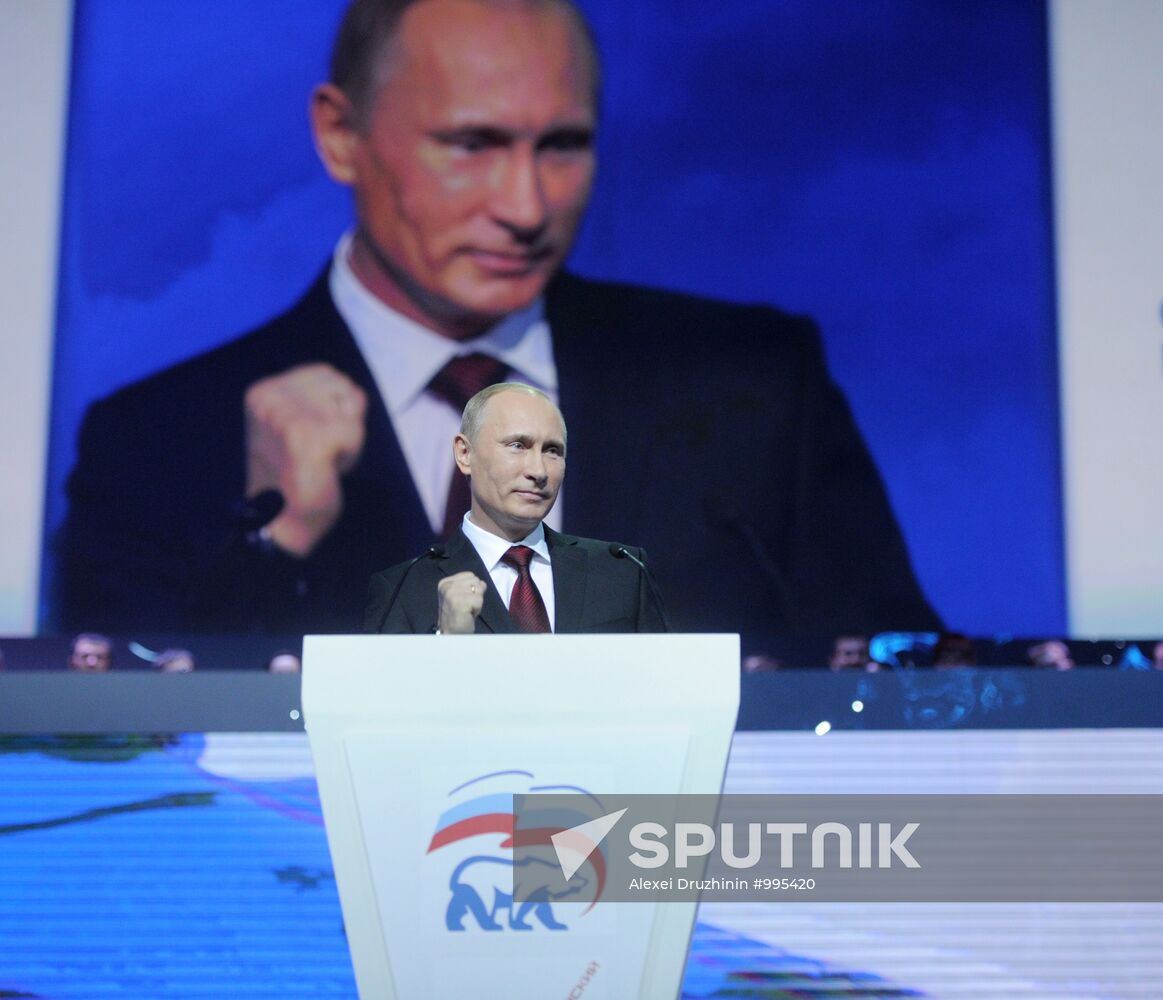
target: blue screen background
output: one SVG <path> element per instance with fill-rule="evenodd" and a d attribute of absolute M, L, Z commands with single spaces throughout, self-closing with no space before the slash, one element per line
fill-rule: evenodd
<path fill-rule="evenodd" d="M 735 0 L 721 7 L 685 0 L 585 0 L 605 62 L 598 187 L 571 265 L 581 273 L 777 305 L 818 319 L 833 374 L 845 391 L 882 473 L 926 592 L 950 626 L 980 635 L 1066 631 L 1059 460 L 1045 9 L 1040 0 L 990 4 L 828 0 Z M 346 193 L 328 181 L 312 150 L 306 119 L 307 93 L 323 74 L 340 3 L 218 0 L 159 5 L 149 0 L 76 0 L 45 544 L 64 515 L 63 487 L 79 422 L 88 403 L 113 389 L 240 333 L 290 304 L 323 266 L 351 215 Z"/>

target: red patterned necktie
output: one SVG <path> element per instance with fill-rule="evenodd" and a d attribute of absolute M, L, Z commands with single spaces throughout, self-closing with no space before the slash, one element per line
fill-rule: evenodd
<path fill-rule="evenodd" d="M 434 376 L 427 388 L 452 406 L 459 413 L 475 394 L 488 386 L 504 380 L 510 369 L 505 363 L 485 354 L 475 353 L 453 358 Z M 454 466 L 445 512 L 442 537 L 446 541 L 458 528 L 465 512 L 470 508 L 471 496 L 467 478 Z"/>
<path fill-rule="evenodd" d="M 531 576 L 529 567 L 534 555 L 533 550 L 525 546 L 513 546 L 502 557 L 502 561 L 517 570 L 518 576 L 511 595 L 509 606 L 510 615 L 520 632 L 531 633 L 546 633 L 550 631 L 548 616 L 544 603 Z"/>

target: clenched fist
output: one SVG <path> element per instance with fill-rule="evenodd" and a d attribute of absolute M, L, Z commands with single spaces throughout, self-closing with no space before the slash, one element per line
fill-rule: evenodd
<path fill-rule="evenodd" d="M 285 508 L 269 525 L 270 538 L 282 549 L 297 556 L 308 556 L 339 519 L 344 505 L 340 479 L 359 459 L 365 440 L 366 393 L 349 378 L 328 364 L 318 363 L 299 366 L 251 384 L 245 395 L 247 466 L 247 497 L 252 497 L 265 490 L 276 489 L 284 496 Z"/>
<path fill-rule="evenodd" d="M 464 571 L 442 579 L 438 584 L 438 628 L 444 634 L 472 634 L 475 630 L 475 620 L 482 610 L 487 584 L 470 571 Z"/>

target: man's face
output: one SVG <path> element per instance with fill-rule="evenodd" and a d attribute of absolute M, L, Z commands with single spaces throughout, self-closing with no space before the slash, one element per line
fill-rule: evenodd
<path fill-rule="evenodd" d="M 365 122 L 351 125 L 339 162 L 323 153 L 335 178 L 354 187 L 358 225 L 352 260 L 360 280 L 390 305 L 440 333 L 457 338 L 476 335 L 508 313 L 531 303 L 566 257 L 587 202 L 594 172 L 595 84 L 588 46 L 570 15 L 557 6 L 491 6 L 464 0 L 427 0 L 409 8 L 386 55 L 385 74 Z"/>
<path fill-rule="evenodd" d="M 82 638 L 75 641 L 70 658 L 70 669 L 87 672 L 104 672 L 109 670 L 111 665 L 111 650 L 108 644 L 97 640 Z"/>
<path fill-rule="evenodd" d="M 862 669 L 866 666 L 869 656 L 868 642 L 864 637 L 854 636 L 841 636 L 835 640 L 829 664 L 832 670 L 839 670 L 857 668 Z"/>
<path fill-rule="evenodd" d="M 523 538 L 549 513 L 558 495 L 565 473 L 565 429 L 557 409 L 544 398 L 518 389 L 502 392 L 488 400 L 476 440 L 471 442 L 458 434 L 455 445 L 455 457 L 461 473 L 470 475 L 473 522 L 486 530 L 515 542 Z"/>

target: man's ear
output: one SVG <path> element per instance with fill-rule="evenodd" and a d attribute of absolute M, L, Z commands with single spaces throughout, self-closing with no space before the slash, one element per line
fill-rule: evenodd
<path fill-rule="evenodd" d="M 469 442 L 465 435 L 461 434 L 457 434 L 453 441 L 454 460 L 460 473 L 467 476 L 471 474 L 471 450 Z"/>
<path fill-rule="evenodd" d="M 317 86 L 311 94 L 309 112 L 316 150 L 332 179 L 341 184 L 352 186 L 355 180 L 355 151 L 362 138 L 354 126 L 355 111 L 348 96 L 338 87 L 331 83 L 324 83 Z"/>

